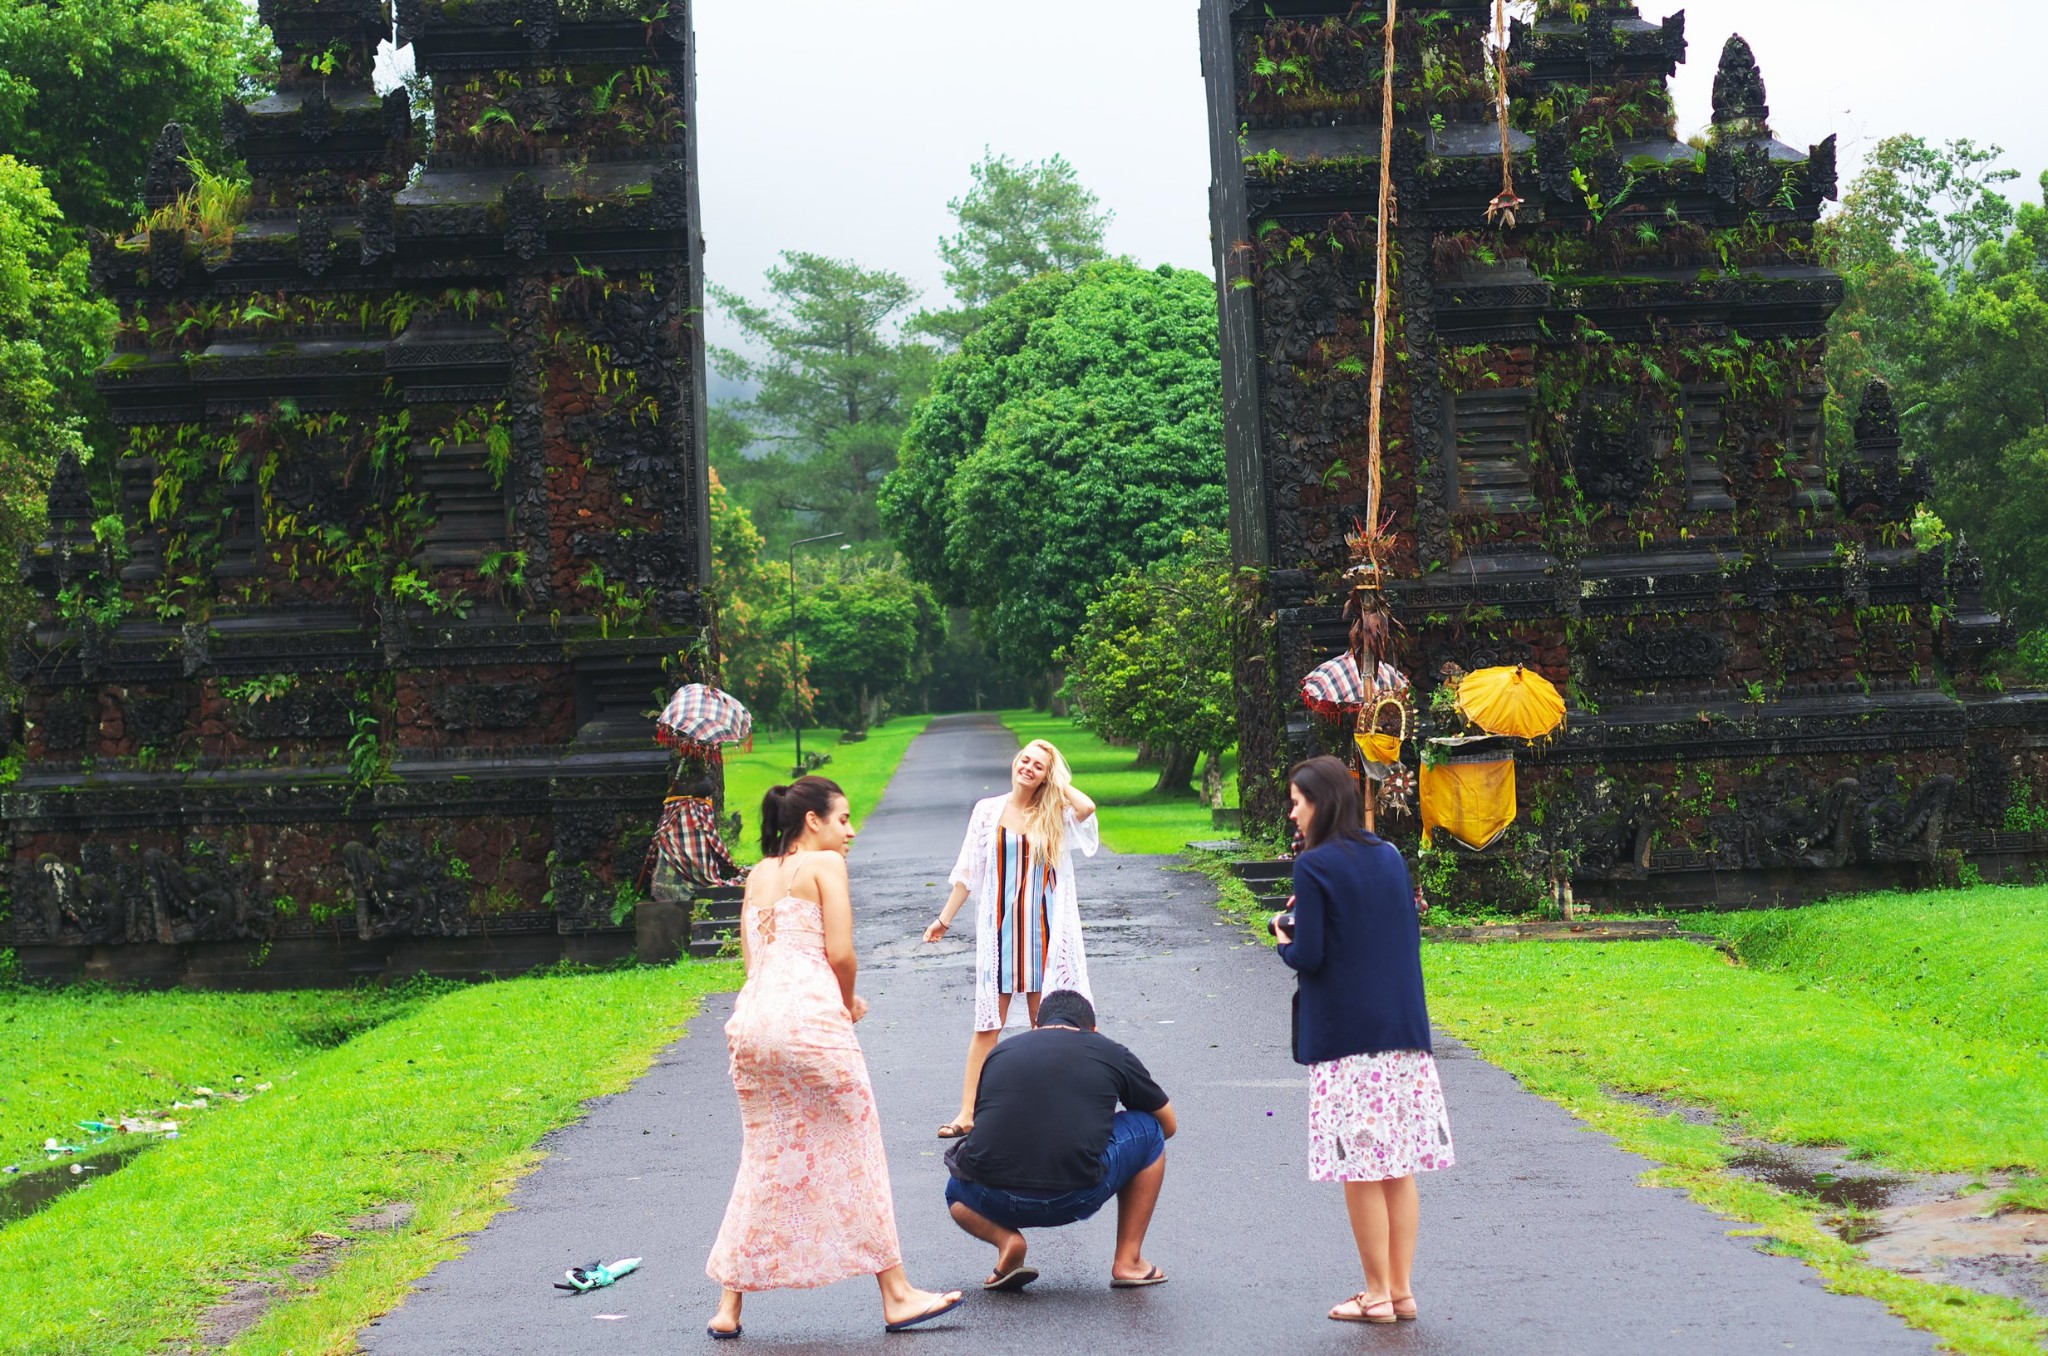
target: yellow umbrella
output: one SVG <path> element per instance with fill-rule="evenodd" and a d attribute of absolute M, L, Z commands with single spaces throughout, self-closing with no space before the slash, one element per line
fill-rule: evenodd
<path fill-rule="evenodd" d="M 1489 734 L 1532 740 L 1553 734 L 1565 724 L 1566 703 L 1552 683 L 1521 666 L 1482 669 L 1465 676 L 1457 691 L 1457 708 L 1468 720 Z"/>

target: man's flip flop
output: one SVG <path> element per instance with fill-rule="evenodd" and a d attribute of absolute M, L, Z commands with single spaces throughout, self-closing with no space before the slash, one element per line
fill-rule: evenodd
<path fill-rule="evenodd" d="M 963 1126 L 956 1122 L 952 1122 L 940 1127 L 936 1134 L 939 1139 L 946 1140 L 966 1137 L 971 1131 L 971 1127 Z"/>
<path fill-rule="evenodd" d="M 1169 1279 L 1155 1264 L 1146 1276 L 1138 1278 L 1112 1278 L 1112 1288 L 1140 1288 L 1164 1283 Z"/>
<path fill-rule="evenodd" d="M 904 1331 L 949 1312 L 964 1303 L 964 1296 L 957 1296 L 949 1301 L 942 1299 L 924 1312 L 910 1319 L 895 1323 L 885 1324 L 885 1333 L 895 1333 Z"/>
<path fill-rule="evenodd" d="M 1039 1277 L 1040 1273 L 1034 1268 L 1027 1266 L 1020 1266 L 997 1276 L 983 1284 L 983 1290 L 1015 1293 L 1020 1292 Z"/>

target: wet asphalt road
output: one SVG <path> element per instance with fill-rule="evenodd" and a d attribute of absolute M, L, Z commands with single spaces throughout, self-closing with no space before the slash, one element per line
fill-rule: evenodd
<path fill-rule="evenodd" d="M 1171 1095 L 1181 1119 L 1147 1253 L 1173 1277 L 1164 1287 L 1114 1293 L 1107 1287 L 1114 1206 L 1086 1224 L 1032 1235 L 1032 1260 L 1044 1277 L 1022 1296 L 980 1294 L 993 1251 L 957 1232 L 943 1210 L 944 1169 L 932 1131 L 953 1111 L 971 1016 L 971 925 L 937 948 L 915 940 L 939 904 L 972 800 L 1001 787 L 1016 741 L 988 717 L 942 718 L 916 744 L 852 854 L 862 989 L 873 1009 L 860 1029 L 884 1120 L 907 1270 L 916 1285 L 970 1290 L 965 1307 L 920 1331 L 885 1338 L 872 1281 L 748 1298 L 743 1349 L 978 1353 L 1391 1352 L 1436 1356 L 1826 1353 L 1879 1356 L 1936 1349 L 1869 1300 L 1829 1294 L 1799 1261 L 1763 1255 L 1677 1192 L 1636 1185 L 1646 1165 L 1448 1040 L 1438 1046 L 1460 1164 L 1423 1179 L 1423 1226 L 1416 1282 L 1422 1322 L 1371 1328 L 1328 1322 L 1325 1309 L 1361 1287 L 1338 1187 L 1304 1177 L 1306 1079 L 1287 1056 L 1289 976 L 1274 956 L 1216 918 L 1209 883 L 1163 859 L 1101 856 L 1076 868 L 1102 1029 L 1136 1049 Z M 640 1356 L 711 1347 L 702 1327 L 717 1294 L 702 1272 L 737 1166 L 740 1129 L 720 1028 L 731 1005 L 716 998 L 643 1080 L 548 1140 L 551 1156 L 461 1257 L 442 1266 L 360 1340 L 370 1356 Z M 609 1290 L 575 1297 L 549 1288 L 567 1265 L 640 1254 L 645 1269 Z"/>

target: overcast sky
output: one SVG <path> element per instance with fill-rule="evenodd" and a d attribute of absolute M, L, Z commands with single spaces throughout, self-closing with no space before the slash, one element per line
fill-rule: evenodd
<path fill-rule="evenodd" d="M 1024 161 L 1064 153 L 1115 216 L 1109 247 L 1143 261 L 1209 269 L 1206 126 L 1194 0 L 1036 0 L 1029 5 L 947 0 L 692 0 L 699 45 L 699 120 L 708 276 L 758 297 L 763 272 L 784 249 L 821 252 L 900 272 L 927 289 L 926 304 L 947 303 L 935 242 L 952 226 L 945 204 L 969 188 L 968 170 L 986 147 Z M 2048 14 L 2041 0 L 1981 0 L 1939 6 L 1913 0 L 1688 0 L 1691 58 L 1675 85 L 1683 135 L 1707 123 L 1714 66 L 1727 34 L 1741 31 L 1760 57 L 1779 138 L 1801 148 L 1838 132 L 1845 185 L 1875 142 L 1900 131 L 2002 144 L 2025 179 L 2010 190 L 2038 200 L 2037 175 L 2048 166 L 2048 123 L 2036 101 Z M 1642 4 L 1653 21 L 1681 5 Z M 730 327 L 714 315 L 713 337 L 730 341 Z"/>
<path fill-rule="evenodd" d="M 1039 0 L 1027 6 L 975 0 L 780 0 L 765 12 L 760 0 L 695 0 L 707 274 L 720 283 L 759 295 L 761 274 L 785 248 L 822 252 L 896 270 L 929 288 L 928 304 L 946 300 L 934 244 L 950 225 L 945 202 L 963 192 L 983 145 L 1025 161 L 1061 152 L 1116 214 L 1109 245 L 1142 261 L 1208 269 L 1206 124 L 1194 0 Z M 1896 131 L 2000 143 L 2027 178 L 2013 189 L 2038 198 L 2034 178 L 2048 166 L 2048 122 L 2037 104 L 2048 13 L 2041 0 L 1983 0 L 1934 7 L 1920 0 L 1679 0 L 1641 6 L 1647 19 L 1686 7 L 1692 57 L 1675 84 L 1683 134 L 1708 121 L 1713 69 L 1727 34 L 1740 31 L 1758 52 L 1780 138 L 1800 148 L 1839 132 L 1845 184 L 1870 146 Z"/>

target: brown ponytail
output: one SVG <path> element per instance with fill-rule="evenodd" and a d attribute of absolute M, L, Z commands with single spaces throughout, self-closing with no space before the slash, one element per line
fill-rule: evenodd
<path fill-rule="evenodd" d="M 761 812 L 761 846 L 764 857 L 780 857 L 786 855 L 792 843 L 804 833 L 807 814 L 816 813 L 822 821 L 831 817 L 833 800 L 845 798 L 842 789 L 831 780 L 815 776 L 805 776 L 788 785 L 772 787 L 764 797 Z"/>

